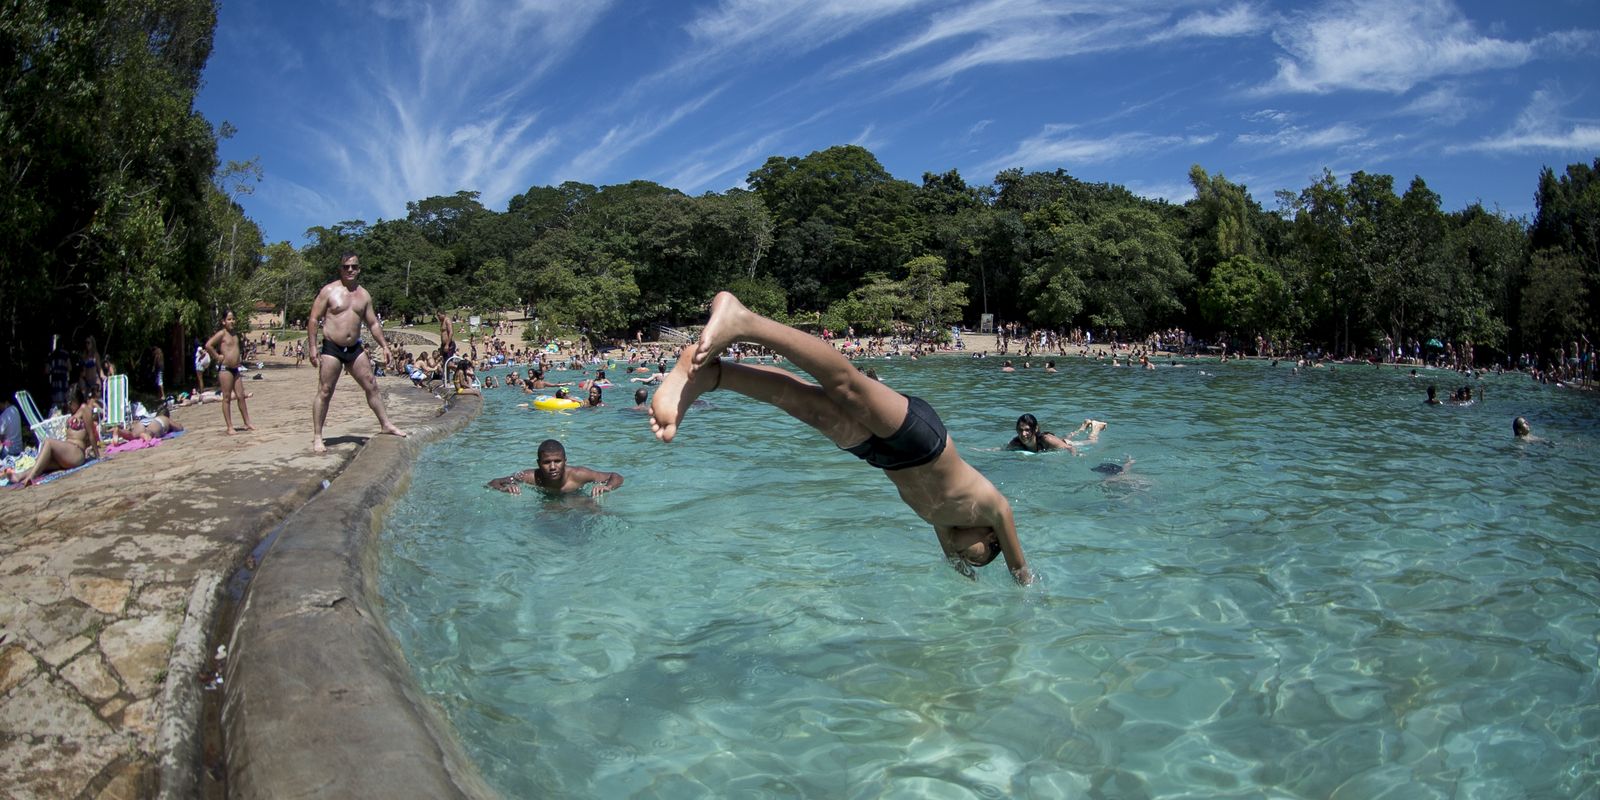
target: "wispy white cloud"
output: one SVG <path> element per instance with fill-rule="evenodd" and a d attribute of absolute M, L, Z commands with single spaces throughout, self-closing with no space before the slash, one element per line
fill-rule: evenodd
<path fill-rule="evenodd" d="M 815 0 L 811 2 L 794 2 L 790 0 L 723 0 L 718 5 L 697 15 L 684 26 L 692 44 L 685 56 L 665 71 L 670 74 L 679 74 L 699 68 L 708 63 L 732 57 L 753 61 L 811 51 L 854 33 L 869 24 L 929 4 L 933 0 Z"/>
<path fill-rule="evenodd" d="M 1269 29 L 1272 23 L 1272 18 L 1254 5 L 1241 3 L 1220 11 L 1199 11 L 1178 20 L 1168 28 L 1156 31 L 1150 38 L 1150 42 L 1161 42 L 1179 39 L 1196 38 L 1229 38 L 1250 36 L 1262 33 Z"/>
<path fill-rule="evenodd" d="M 719 191 L 728 188 L 745 186 L 745 176 L 770 154 L 779 137 L 780 133 L 768 133 L 757 138 L 743 141 L 744 134 L 740 134 L 691 154 L 673 166 L 660 182 L 689 193 L 705 190 Z"/>
<path fill-rule="evenodd" d="M 323 136 L 321 153 L 344 183 L 369 196 L 382 216 L 399 216 L 408 202 L 469 187 L 481 192 L 484 202 L 495 205 L 528 186 L 530 168 L 559 142 L 555 131 L 538 127 L 539 109 L 528 107 L 528 90 L 555 65 L 568 58 L 609 7 L 611 0 L 569 4 L 552 0 L 526 0 L 510 5 L 482 0 L 463 0 L 444 6 L 413 0 L 386 0 L 365 9 L 384 22 L 349 38 L 363 41 L 338 57 L 366 68 L 349 74 L 347 101 L 336 108 L 337 118 L 322 123 L 338 132 L 338 140 Z"/>
<path fill-rule="evenodd" d="M 929 66 L 907 70 L 892 88 L 897 91 L 945 80 L 963 72 L 985 66 L 1061 59 L 1076 55 L 1118 49 L 1139 41 L 1166 17 L 1159 13 L 1140 13 L 1124 4 L 1064 3 L 1047 0 L 986 0 L 935 13 L 920 31 L 885 50 L 844 70 L 847 74 L 959 41 L 968 42 L 963 49 Z"/>
<path fill-rule="evenodd" d="M 1334 148 L 1359 144 L 1366 135 L 1365 129 L 1348 123 L 1338 123 L 1325 128 L 1310 128 L 1294 125 L 1287 125 L 1273 132 L 1240 134 L 1234 139 L 1235 144 L 1255 148 L 1265 148 L 1279 153 Z"/>
<path fill-rule="evenodd" d="M 724 87 L 720 87 L 680 104 L 657 117 L 640 117 L 627 124 L 613 127 L 593 146 L 577 155 L 565 166 L 557 171 L 557 180 L 600 181 L 609 167 L 619 159 L 655 138 L 681 120 L 699 110 L 721 93 Z"/>
<path fill-rule="evenodd" d="M 1596 40 L 1593 31 L 1570 31 L 1549 34 L 1521 42 L 1480 34 L 1449 0 L 1358 0 L 1332 4 L 1286 19 L 1273 36 L 1286 53 L 1277 59 L 1277 75 L 1258 91 L 1265 93 L 1326 93 L 1341 90 L 1362 90 L 1400 93 L 1430 79 L 1519 66 L 1535 58 L 1572 52 Z"/>
<path fill-rule="evenodd" d="M 1250 112 L 1243 115 L 1243 119 L 1250 122 L 1269 122 L 1281 125 L 1287 124 L 1295 117 L 1292 113 L 1282 110 L 1269 108 Z"/>
<path fill-rule="evenodd" d="M 1591 120 L 1570 120 L 1563 117 L 1562 110 L 1564 103 L 1552 90 L 1542 89 L 1534 93 L 1528 104 L 1511 127 L 1502 133 L 1467 144 L 1448 147 L 1447 152 L 1455 153 L 1472 151 L 1506 153 L 1521 153 L 1543 151 L 1572 152 L 1600 152 L 1600 125 Z"/>
<path fill-rule="evenodd" d="M 943 55 L 933 64 L 908 69 L 892 87 L 895 92 L 945 80 L 962 73 L 985 66 L 1059 60 L 1087 54 L 1134 49 L 1181 39 L 1251 36 L 1268 30 L 1271 20 L 1253 5 L 1240 3 L 1218 11 L 1200 11 L 1175 19 L 1169 3 L 1041 0 L 982 0 L 951 7 L 929 16 L 927 23 L 904 39 L 839 71 L 839 75 L 846 75 L 926 52 L 942 53 L 959 44 L 955 53 Z"/>
<path fill-rule="evenodd" d="M 1421 94 L 1397 110 L 1398 115 L 1424 117 L 1448 125 L 1459 123 L 1470 114 L 1482 108 L 1484 103 L 1464 95 L 1458 87 L 1453 85 L 1444 85 Z"/>
<path fill-rule="evenodd" d="M 1076 125 L 1048 126 L 1038 134 L 1022 141 L 1013 151 L 978 167 L 975 174 L 991 175 L 1008 168 L 1073 167 L 1088 164 L 1112 162 L 1136 156 L 1188 147 L 1197 147 L 1212 142 L 1215 137 L 1210 135 L 1192 136 L 1163 136 L 1134 132 L 1102 136 L 1075 136 L 1063 135 L 1076 130 Z"/>
<path fill-rule="evenodd" d="M 863 148 L 870 151 L 881 149 L 887 143 L 886 139 L 875 136 L 876 128 L 876 123 L 870 123 L 856 136 L 849 143 Z"/>

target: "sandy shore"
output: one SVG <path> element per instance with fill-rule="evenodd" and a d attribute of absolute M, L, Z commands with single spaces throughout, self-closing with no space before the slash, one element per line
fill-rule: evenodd
<path fill-rule="evenodd" d="M 0 489 L 0 717 L 0 794 L 13 798 L 150 797 L 164 787 L 160 765 L 193 739 L 200 671 L 211 665 L 208 638 L 223 584 L 271 529 L 341 473 L 379 428 L 359 389 L 348 376 L 341 381 L 324 429 L 330 452 L 319 457 L 310 451 L 310 405 L 316 382 L 314 368 L 275 358 L 246 382 L 255 431 L 224 436 L 219 403 L 176 410 L 175 417 L 188 431 L 155 447 L 117 455 L 40 487 Z M 380 379 L 391 418 L 404 429 L 435 418 L 442 403 L 398 378 Z"/>

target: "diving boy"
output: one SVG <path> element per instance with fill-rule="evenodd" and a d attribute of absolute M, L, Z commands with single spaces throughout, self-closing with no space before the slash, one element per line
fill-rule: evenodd
<path fill-rule="evenodd" d="M 749 311 L 734 295 L 723 291 L 713 300 L 710 318 L 697 347 L 686 349 L 651 401 L 651 428 L 660 441 L 671 442 L 696 397 L 708 391 L 728 389 L 775 406 L 822 433 L 837 446 L 883 470 L 908 506 L 933 527 L 948 562 L 967 577 L 1002 554 L 1015 581 L 1026 584 L 1033 580 L 1016 533 L 1010 504 L 991 482 L 959 456 L 942 422 L 926 401 L 898 393 L 864 374 L 824 341 Z M 717 357 L 736 341 L 755 342 L 788 359 L 818 382 L 813 384 L 779 368 L 725 361 Z"/>

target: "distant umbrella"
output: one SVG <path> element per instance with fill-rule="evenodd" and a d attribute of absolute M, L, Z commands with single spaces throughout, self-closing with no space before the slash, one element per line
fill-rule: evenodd
<path fill-rule="evenodd" d="M 1434 339 L 1429 339 L 1426 343 L 1427 347 L 1438 348 L 1443 348 L 1444 345 L 1436 338 L 1432 338 Z"/>

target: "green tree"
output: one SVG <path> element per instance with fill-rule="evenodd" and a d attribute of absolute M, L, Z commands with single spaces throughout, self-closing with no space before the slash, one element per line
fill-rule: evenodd
<path fill-rule="evenodd" d="M 1552 250 L 1571 255 L 1582 275 L 1582 284 L 1588 296 L 1600 296 L 1600 156 L 1591 164 L 1577 163 L 1569 165 L 1559 178 L 1548 166 L 1540 173 L 1536 198 L 1537 211 L 1529 235 L 1529 245 L 1533 252 Z M 1584 329 L 1590 332 L 1600 331 L 1600 311 L 1591 306 L 1581 316 Z M 1554 256 L 1546 254 L 1544 271 L 1548 271 Z"/>
<path fill-rule="evenodd" d="M 209 268 L 207 246 L 213 235 L 205 201 L 216 152 L 214 130 L 192 107 L 216 24 L 216 5 L 208 0 L 119 0 L 92 4 L 13 0 L 0 13 L 0 175 L 0 209 L 0 315 L 5 319 L 8 362 L 39 391 L 52 332 L 63 334 L 71 347 L 91 333 L 98 336 L 104 354 L 125 363 L 154 343 L 182 343 L 181 325 L 199 323 L 201 291 Z M 85 313 L 61 317 L 61 308 L 83 309 Z M 160 287 L 170 299 L 154 296 L 150 287 Z"/>
<path fill-rule="evenodd" d="M 1060 325 L 1078 322 L 1125 331 L 1146 331 L 1176 315 L 1183 308 L 1178 293 L 1192 280 L 1179 253 L 1179 241 L 1153 212 L 1134 204 L 1094 204 L 1075 212 L 1063 199 L 1025 217 L 1025 221 L 1038 232 L 1040 256 L 1026 268 L 1022 289 L 1030 295 L 1029 317 L 1040 324 Z"/>
<path fill-rule="evenodd" d="M 1563 344 L 1578 338 L 1585 330 L 1586 318 L 1591 312 L 1583 265 L 1578 255 L 1559 248 L 1546 248 L 1532 254 L 1527 283 L 1522 295 L 1521 322 L 1527 342 L 1542 358 L 1545 364 L 1555 363 Z"/>
<path fill-rule="evenodd" d="M 1221 173 L 1211 177 L 1199 164 L 1190 167 L 1189 180 L 1197 195 L 1189 204 L 1191 211 L 1188 223 L 1189 259 L 1197 279 L 1204 284 L 1215 266 L 1236 257 L 1257 260 L 1263 256 L 1263 242 L 1257 223 L 1264 215 L 1244 186 L 1228 182 Z"/>
<path fill-rule="evenodd" d="M 1285 327 L 1285 284 L 1278 272 L 1244 255 L 1235 255 L 1214 267 L 1207 282 L 1199 291 L 1200 310 L 1206 321 L 1221 330 L 1252 336 L 1259 334 L 1281 336 Z"/>
<path fill-rule="evenodd" d="M 828 148 L 801 158 L 773 157 L 749 175 L 748 182 L 773 215 L 775 230 L 769 271 L 784 283 L 791 298 L 810 307 L 821 307 L 846 295 L 869 272 L 891 272 L 919 249 L 927 234 L 914 211 L 915 187 L 893 178 L 869 151 L 854 145 Z"/>
<path fill-rule="evenodd" d="M 639 295 L 632 265 L 609 254 L 592 239 L 579 236 L 567 229 L 558 229 L 550 232 L 515 258 L 511 266 L 521 294 L 535 303 L 539 317 L 546 327 L 553 325 L 571 327 L 593 338 L 624 332 L 632 319 L 631 310 Z"/>
<path fill-rule="evenodd" d="M 252 280 L 251 297 L 254 301 L 271 303 L 282 311 L 284 324 L 307 319 L 316 294 L 325 281 L 321 280 L 321 276 L 307 261 L 303 253 L 287 241 L 266 245 L 264 261 Z"/>
<path fill-rule="evenodd" d="M 1441 292 L 1445 299 L 1434 305 L 1442 307 L 1437 314 L 1444 336 L 1467 339 L 1502 350 L 1512 346 L 1510 322 L 1515 322 L 1519 282 L 1526 271 L 1528 238 L 1526 229 L 1520 220 L 1486 210 L 1479 204 L 1475 204 L 1451 216 L 1444 246 L 1445 282 Z"/>
<path fill-rule="evenodd" d="M 510 265 L 505 258 L 496 257 L 484 262 L 475 273 L 470 283 L 472 290 L 465 305 L 475 310 L 488 311 L 496 311 L 514 308 L 518 303 L 517 294 L 510 278 Z"/>

